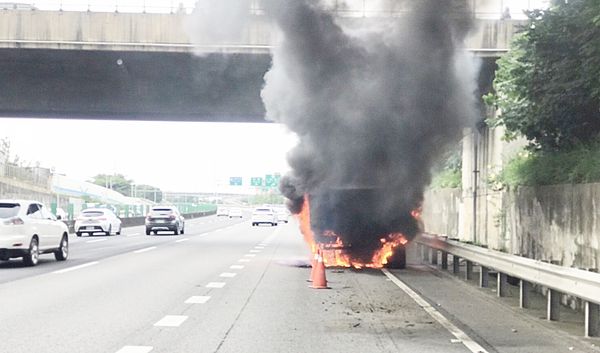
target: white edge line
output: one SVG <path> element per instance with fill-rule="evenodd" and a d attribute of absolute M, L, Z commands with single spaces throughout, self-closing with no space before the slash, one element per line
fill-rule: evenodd
<path fill-rule="evenodd" d="M 191 240 L 188 238 L 184 238 L 182 239 L 176 240 L 175 243 L 179 243 Z"/>
<path fill-rule="evenodd" d="M 462 342 L 464 346 L 474 353 L 490 353 L 472 339 L 463 331 L 453 324 L 437 310 L 403 282 L 386 269 L 382 269 L 382 272 L 395 284 L 407 294 L 424 310 L 433 318 L 445 328 L 454 336 Z"/>
<path fill-rule="evenodd" d="M 153 247 L 150 247 L 139 249 L 132 252 L 137 254 L 153 250 L 157 248 L 156 246 L 151 246 Z"/>
<path fill-rule="evenodd" d="M 148 353 L 153 350 L 153 347 L 149 346 L 125 346 L 115 353 Z"/>
<path fill-rule="evenodd" d="M 92 262 L 86 263 L 84 264 L 71 267 L 64 269 L 59 270 L 52 272 L 55 274 L 60 274 L 69 272 L 84 268 L 89 267 L 95 265 L 99 263 L 98 261 L 94 261 Z"/>

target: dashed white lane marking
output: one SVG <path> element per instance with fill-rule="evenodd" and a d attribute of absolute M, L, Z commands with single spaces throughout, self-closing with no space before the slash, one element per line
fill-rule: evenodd
<path fill-rule="evenodd" d="M 185 301 L 186 304 L 204 304 L 209 301 L 211 297 L 209 296 L 192 296 Z"/>
<path fill-rule="evenodd" d="M 107 241 L 107 239 L 94 239 L 96 240 L 91 240 L 85 242 L 87 243 L 95 243 L 100 242 Z"/>
<path fill-rule="evenodd" d="M 256 250 L 252 249 L 251 251 L 250 249 L 250 253 L 260 253 L 261 251 L 260 250 Z"/>
<path fill-rule="evenodd" d="M 465 332 L 461 330 L 453 324 L 437 310 L 393 274 L 386 269 L 382 269 L 382 272 L 395 284 L 407 294 L 424 310 L 437 321 L 462 343 L 469 350 L 474 353 L 490 353 L 468 336 Z"/>
<path fill-rule="evenodd" d="M 84 268 L 89 267 L 95 265 L 99 263 L 98 261 L 94 261 L 92 262 L 86 263 L 84 264 L 71 267 L 68 268 L 55 271 L 52 273 L 59 274 L 65 273 L 69 272 Z"/>
<path fill-rule="evenodd" d="M 257 255 L 255 254 L 246 254 L 243 256 L 248 257 L 254 257 Z"/>
<path fill-rule="evenodd" d="M 242 258 L 243 259 L 239 259 L 238 262 L 247 263 L 247 262 L 251 262 L 251 261 L 250 259 L 246 259 Z"/>
<path fill-rule="evenodd" d="M 221 232 L 223 229 L 222 228 L 220 229 L 215 230 L 215 232 Z"/>
<path fill-rule="evenodd" d="M 124 346 L 119 350 L 115 353 L 148 353 L 153 350 L 153 347 L 149 346 Z"/>
<path fill-rule="evenodd" d="M 163 318 L 154 324 L 154 326 L 169 327 L 178 327 L 184 322 L 187 320 L 188 316 L 174 315 L 168 315 Z"/>
<path fill-rule="evenodd" d="M 224 282 L 209 282 L 206 286 L 206 288 L 222 288 L 227 284 Z"/>
<path fill-rule="evenodd" d="M 136 254 L 142 253 L 153 250 L 157 248 L 156 246 L 152 246 L 150 247 L 144 248 L 133 251 L 133 253 L 137 253 Z"/>
<path fill-rule="evenodd" d="M 241 265 L 232 265 L 231 264 L 230 269 L 235 269 L 237 270 L 244 269 L 245 266 Z"/>
<path fill-rule="evenodd" d="M 185 242 L 185 241 L 189 241 L 191 239 L 187 238 L 184 238 L 182 239 L 177 240 L 174 242 L 178 243 Z"/>
<path fill-rule="evenodd" d="M 254 249 L 261 250 L 262 250 L 266 247 L 262 246 L 255 246 Z"/>
<path fill-rule="evenodd" d="M 221 272 L 220 277 L 227 278 L 232 278 L 236 276 L 238 274 L 236 273 L 224 272 L 226 273 L 222 273 Z"/>

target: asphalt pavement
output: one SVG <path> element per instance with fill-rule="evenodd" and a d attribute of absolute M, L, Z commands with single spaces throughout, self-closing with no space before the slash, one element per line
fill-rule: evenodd
<path fill-rule="evenodd" d="M 407 269 L 384 272 L 378 270 L 358 271 L 346 269 L 327 269 L 328 289 L 317 290 L 309 288 L 308 254 L 295 222 L 275 227 L 252 227 L 248 219 L 234 220 L 212 217 L 188 220 L 185 235 L 146 236 L 143 227 L 126 228 L 121 236 L 71 238 L 71 259 L 58 263 L 49 255 L 37 267 L 27 268 L 14 261 L 0 265 L 0 353 L 43 352 L 121 353 L 286 352 L 554 352 L 599 352 L 593 345 L 600 342 L 581 339 L 575 335 L 556 329 L 539 319 L 523 316 L 507 302 L 494 300 L 493 295 L 431 267 L 415 264 Z"/>

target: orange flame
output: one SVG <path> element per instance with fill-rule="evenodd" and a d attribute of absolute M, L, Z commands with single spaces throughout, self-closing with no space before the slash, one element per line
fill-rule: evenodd
<path fill-rule="evenodd" d="M 368 263 L 361 262 L 354 260 L 345 252 L 346 244 L 344 244 L 341 237 L 332 231 L 325 231 L 322 236 L 335 238 L 332 242 L 324 244 L 316 244 L 314 233 L 311 227 L 309 198 L 305 194 L 302 210 L 297 216 L 300 226 L 301 232 L 312 253 L 316 254 L 317 250 L 321 250 L 323 261 L 326 267 L 344 267 L 348 268 L 353 267 L 358 269 L 365 268 L 381 268 L 385 266 L 397 247 L 406 245 L 408 241 L 401 233 L 392 233 L 380 239 L 381 247 L 374 254 Z M 420 210 L 414 210 L 411 214 L 416 218 L 420 216 Z"/>

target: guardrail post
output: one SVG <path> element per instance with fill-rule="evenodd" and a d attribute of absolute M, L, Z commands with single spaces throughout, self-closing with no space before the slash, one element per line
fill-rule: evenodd
<path fill-rule="evenodd" d="M 585 301 L 585 337 L 600 337 L 600 305 Z"/>
<path fill-rule="evenodd" d="M 480 266 L 480 271 L 479 286 L 483 288 L 488 287 L 489 285 L 489 270 L 488 268 L 484 266 Z"/>
<path fill-rule="evenodd" d="M 429 262 L 429 251 L 430 251 L 429 247 L 425 246 L 423 246 L 422 251 L 423 249 L 422 256 L 424 262 Z"/>
<path fill-rule="evenodd" d="M 521 279 L 519 283 L 520 285 L 520 289 L 519 302 L 520 308 L 529 308 L 529 302 L 531 286 L 531 283 Z"/>
<path fill-rule="evenodd" d="M 438 253 L 437 249 L 435 249 L 431 248 L 431 262 L 433 265 L 437 265 L 438 263 Z"/>
<path fill-rule="evenodd" d="M 497 282 L 497 296 L 500 297 L 505 297 L 507 294 L 507 288 L 508 284 L 507 279 L 507 275 L 503 273 L 499 272 L 498 271 Z"/>
<path fill-rule="evenodd" d="M 555 290 L 551 289 L 548 289 L 547 296 L 547 320 L 552 321 L 558 321 L 560 318 L 560 298 L 561 294 Z"/>
<path fill-rule="evenodd" d="M 441 267 L 444 271 L 445 270 L 448 268 L 448 253 L 444 251 L 442 251 L 441 254 L 442 260 Z"/>
<path fill-rule="evenodd" d="M 458 274 L 460 271 L 459 267 L 460 265 L 460 257 L 453 255 L 453 272 L 454 274 Z"/>
<path fill-rule="evenodd" d="M 471 280 L 473 276 L 473 262 L 468 260 L 466 262 L 466 266 L 465 279 L 467 280 Z"/>

